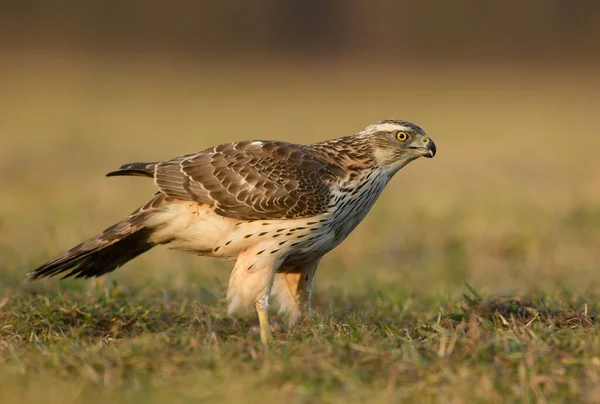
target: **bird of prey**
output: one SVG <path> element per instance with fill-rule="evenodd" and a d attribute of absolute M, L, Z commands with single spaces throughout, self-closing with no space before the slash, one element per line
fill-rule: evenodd
<path fill-rule="evenodd" d="M 58 275 L 80 278 L 97 277 L 110 272 L 158 244 L 204 256 L 236 259 L 229 281 L 227 293 L 229 314 L 254 306 L 259 316 L 261 342 L 266 343 L 272 338 L 267 313 L 270 294 L 274 295 L 292 324 L 310 310 L 311 289 L 317 267 L 322 257 L 342 242 L 363 219 L 393 175 L 408 163 L 422 156 L 430 158 L 436 154 L 435 144 L 418 125 L 402 120 L 384 120 L 371 125 L 354 135 L 306 145 L 260 140 L 221 144 L 213 148 L 161 162 L 126 164 L 106 176 L 141 176 L 153 179 L 158 191 L 148 202 L 121 221 L 31 272 L 28 277 L 35 279 Z"/>

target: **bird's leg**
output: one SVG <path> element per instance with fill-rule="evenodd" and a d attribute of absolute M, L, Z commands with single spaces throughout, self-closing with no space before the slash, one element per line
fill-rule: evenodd
<path fill-rule="evenodd" d="M 282 258 L 269 254 L 265 256 L 258 257 L 254 250 L 248 250 L 239 256 L 230 277 L 227 298 L 229 302 L 229 314 L 254 306 L 258 316 L 260 327 L 260 334 L 262 343 L 267 345 L 271 338 L 271 333 L 268 318 L 268 310 L 269 296 L 273 287 L 274 275 L 282 260 Z M 264 251 L 264 247 L 258 246 L 260 248 Z"/>
<path fill-rule="evenodd" d="M 311 301 L 310 303 L 312 287 L 313 271 L 308 270 L 298 273 L 292 273 L 286 274 L 285 279 L 289 291 L 294 295 L 296 310 L 301 314 L 310 314 L 311 308 Z"/>
<path fill-rule="evenodd" d="M 280 305 L 280 311 L 287 313 L 290 325 L 294 324 L 304 315 L 310 314 L 311 310 L 311 297 L 312 285 L 317 266 L 321 258 L 294 268 L 292 271 L 279 273 L 275 275 L 274 287 L 273 291 Z"/>
<path fill-rule="evenodd" d="M 267 347 L 272 338 L 268 317 L 268 295 L 265 295 L 255 302 L 255 307 L 258 315 L 260 330 L 260 336 L 262 344 Z"/>

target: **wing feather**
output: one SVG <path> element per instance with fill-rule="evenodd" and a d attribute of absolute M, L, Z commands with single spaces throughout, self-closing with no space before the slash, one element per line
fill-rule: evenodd
<path fill-rule="evenodd" d="M 337 179 L 334 171 L 324 162 L 317 158 L 301 146 L 283 142 L 267 141 L 244 142 L 224 144 L 197 154 L 184 156 L 157 164 L 155 171 L 155 182 L 162 193 L 169 197 L 212 205 L 223 216 L 247 220 L 296 218 L 313 216 L 326 212 L 331 196 L 331 184 Z"/>

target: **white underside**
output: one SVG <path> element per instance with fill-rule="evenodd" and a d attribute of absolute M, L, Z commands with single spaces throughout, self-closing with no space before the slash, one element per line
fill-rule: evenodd
<path fill-rule="evenodd" d="M 156 228 L 150 241 L 160 244 L 165 244 L 168 248 L 190 252 L 205 256 L 236 259 L 236 263 L 230 277 L 227 295 L 230 314 L 252 308 L 257 300 L 263 298 L 268 304 L 268 294 L 275 279 L 275 273 L 289 255 L 305 256 L 309 259 L 319 259 L 322 254 L 311 258 L 311 251 L 326 251 L 332 243 L 331 236 L 326 229 L 315 223 L 319 218 L 245 221 L 223 217 L 215 213 L 213 209 L 207 206 L 201 206 L 191 202 L 169 204 L 166 209 L 151 216 L 146 225 Z M 274 292 L 284 311 L 295 311 L 292 305 L 294 300 L 287 288 L 275 287 Z M 307 240 L 316 235 L 320 236 L 308 242 Z M 287 229 L 293 233 L 289 238 Z M 310 249 L 305 247 L 311 243 Z M 305 229 L 292 230 L 300 227 Z"/>

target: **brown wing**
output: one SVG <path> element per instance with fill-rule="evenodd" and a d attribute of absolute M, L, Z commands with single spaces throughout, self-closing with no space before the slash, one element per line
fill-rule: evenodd
<path fill-rule="evenodd" d="M 224 144 L 191 156 L 185 156 L 157 164 L 154 172 L 156 184 L 162 193 L 169 197 L 185 200 L 190 200 L 215 206 L 217 213 L 227 217 L 246 220 L 296 218 L 313 216 L 326 212 L 331 196 L 331 182 L 337 178 L 324 162 L 317 159 L 301 146 L 282 142 L 268 141 L 244 142 Z"/>

